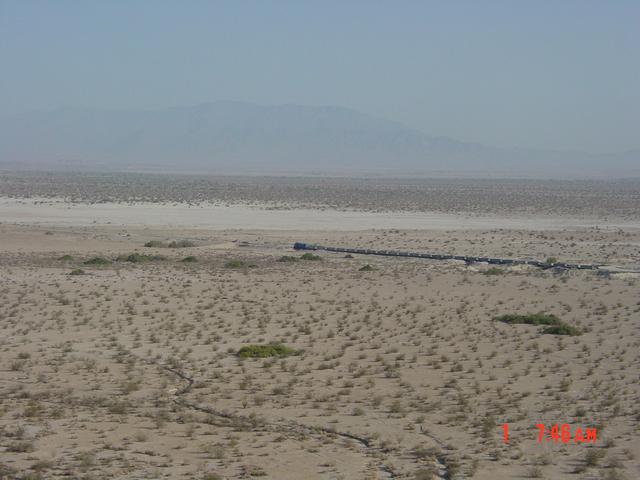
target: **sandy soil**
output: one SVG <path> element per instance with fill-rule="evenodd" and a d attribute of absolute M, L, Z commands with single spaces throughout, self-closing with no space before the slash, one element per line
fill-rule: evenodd
<path fill-rule="evenodd" d="M 335 245 L 543 259 L 553 255 L 562 261 L 630 265 L 640 263 L 640 230 L 631 216 L 602 225 L 586 214 L 561 217 L 490 214 L 467 216 L 429 212 L 389 213 L 214 206 L 93 204 L 3 198 L 0 209 L 0 478 L 167 479 L 489 479 L 534 478 L 561 479 L 640 479 L 640 277 L 631 273 L 603 275 L 592 271 L 544 271 L 528 267 L 489 269 L 489 265 L 322 253 L 319 260 L 305 260 L 290 247 L 295 240 Z M 551 313 L 581 332 L 578 336 L 543 334 L 540 325 L 509 325 L 495 320 L 501 314 Z M 243 346 L 275 342 L 291 347 L 296 355 L 245 360 L 237 354 Z M 538 439 L 538 425 L 569 424 L 570 441 Z M 596 442 L 575 441 L 578 429 L 597 428 Z M 189 241 L 188 248 L 144 247 L 150 241 L 165 245 L 174 240 Z M 503 424 L 509 425 L 509 442 L 504 442 Z"/>

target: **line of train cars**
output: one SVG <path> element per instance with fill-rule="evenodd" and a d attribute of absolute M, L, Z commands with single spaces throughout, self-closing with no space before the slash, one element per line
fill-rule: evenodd
<path fill-rule="evenodd" d="M 483 257 L 425 253 L 384 250 L 360 249 L 337 247 L 332 247 L 300 242 L 295 242 L 293 246 L 294 250 L 319 250 L 342 253 L 370 255 L 389 256 L 421 258 L 437 260 L 459 260 L 468 263 L 484 263 L 500 265 L 530 265 L 545 269 L 553 268 L 560 269 L 571 269 L 590 270 L 597 269 L 598 265 L 588 264 L 574 264 L 561 262 L 549 263 L 544 261 Z"/>

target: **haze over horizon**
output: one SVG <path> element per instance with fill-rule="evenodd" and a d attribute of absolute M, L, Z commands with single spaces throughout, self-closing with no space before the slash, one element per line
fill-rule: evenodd
<path fill-rule="evenodd" d="M 52 158 L 81 156 L 109 159 L 105 152 L 122 153 L 124 163 L 146 162 L 162 145 L 163 137 L 186 142 L 174 154 L 196 151 L 197 162 L 216 151 L 237 156 L 238 131 L 234 129 L 232 146 L 206 143 L 231 124 L 216 124 L 219 130 L 201 132 L 201 144 L 191 147 L 186 137 L 168 137 L 159 124 L 147 123 L 136 112 L 151 110 L 165 112 L 192 111 L 202 104 L 246 103 L 261 108 L 282 108 L 268 123 L 281 118 L 295 130 L 273 132 L 252 131 L 249 137 L 255 144 L 243 150 L 243 156 L 267 147 L 265 158 L 275 159 L 298 126 L 294 117 L 283 118 L 287 105 L 326 113 L 329 105 L 357 111 L 344 131 L 324 137 L 311 132 L 314 122 L 306 124 L 308 142 L 286 147 L 284 156 L 294 161 L 295 155 L 310 148 L 309 163 L 326 158 L 363 167 L 362 156 L 385 150 L 386 156 L 373 156 L 372 165 L 397 162 L 411 169 L 421 162 L 425 170 L 453 161 L 457 168 L 479 170 L 491 163 L 496 167 L 504 166 L 503 151 L 512 156 L 508 167 L 518 170 L 540 160 L 541 171 L 561 160 L 553 152 L 590 157 L 583 165 L 607 170 L 609 162 L 627 172 L 639 162 L 640 85 L 639 31 L 640 3 L 631 1 L 607 2 L 569 0 L 558 2 L 407 2 L 401 5 L 389 2 L 193 2 L 85 2 L 66 0 L 54 2 L 0 0 L 0 122 L 4 132 L 0 161 L 23 162 L 32 154 Z M 64 128 L 77 128 L 68 112 L 79 110 L 94 111 L 93 122 L 104 122 L 101 112 L 115 109 L 129 112 L 129 130 L 119 127 L 120 117 L 108 130 L 80 135 L 88 126 L 79 121 L 77 141 Z M 14 118 L 36 118 L 52 111 L 46 129 L 42 119 L 15 125 Z M 403 124 L 401 141 L 392 135 L 395 125 Z M 345 122 L 336 111 L 324 121 Z M 434 148 L 434 138 L 448 144 L 445 152 L 441 144 Z M 349 148 L 336 147 L 346 135 Z M 356 142 L 353 131 L 367 130 Z M 567 159 L 568 169 L 583 164 Z M 623 154 L 620 163 L 609 154 Z M 185 118 L 165 122 L 195 122 Z M 372 150 L 372 137 L 380 136 Z M 462 162 L 460 150 L 469 154 Z"/>

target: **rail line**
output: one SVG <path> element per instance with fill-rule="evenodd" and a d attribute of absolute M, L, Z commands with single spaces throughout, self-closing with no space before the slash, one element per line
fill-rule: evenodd
<path fill-rule="evenodd" d="M 403 251 L 387 250 L 359 249 L 340 247 L 325 246 L 301 242 L 295 242 L 293 246 L 294 250 L 319 250 L 340 253 L 386 256 L 418 258 L 436 260 L 458 260 L 466 262 L 467 264 L 476 263 L 485 263 L 499 265 L 529 265 L 545 269 L 555 268 L 562 269 L 596 270 L 603 265 L 591 264 L 580 264 L 560 262 L 556 262 L 550 263 L 546 261 L 523 259 L 515 259 L 457 255 Z"/>

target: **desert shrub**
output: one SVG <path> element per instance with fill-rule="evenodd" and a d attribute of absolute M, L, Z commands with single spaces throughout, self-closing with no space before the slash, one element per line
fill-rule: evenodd
<path fill-rule="evenodd" d="M 127 413 L 128 409 L 128 404 L 125 402 L 118 401 L 114 401 L 114 402 L 109 405 L 108 405 L 107 409 L 109 413 L 114 414 L 123 415 Z"/>
<path fill-rule="evenodd" d="M 0 478 L 14 478 L 14 476 L 17 472 L 14 468 L 7 465 L 3 463 L 0 463 Z"/>
<path fill-rule="evenodd" d="M 185 248 L 192 247 L 196 246 L 195 243 L 188 240 L 182 240 L 172 241 L 168 243 L 162 241 L 156 240 L 145 242 L 144 246 L 152 248 Z"/>
<path fill-rule="evenodd" d="M 235 260 L 230 260 L 225 263 L 225 268 L 239 269 L 240 268 L 251 268 L 255 267 L 255 265 L 238 259 L 233 259 Z"/>
<path fill-rule="evenodd" d="M 167 260 L 167 257 L 160 255 L 148 255 L 136 253 L 133 253 L 128 255 L 124 254 L 118 256 L 116 260 L 120 262 L 140 263 L 150 261 L 163 261 Z"/>
<path fill-rule="evenodd" d="M 6 451 L 18 453 L 26 453 L 33 452 L 35 449 L 34 443 L 30 441 L 18 441 L 11 443 L 6 447 Z"/>
<path fill-rule="evenodd" d="M 482 420 L 481 429 L 482 427 L 482 432 L 485 437 L 487 437 L 492 433 L 495 428 L 497 424 L 494 417 L 488 415 Z"/>
<path fill-rule="evenodd" d="M 184 258 L 181 261 L 185 263 L 192 263 L 197 262 L 197 260 L 195 256 L 188 256 Z"/>
<path fill-rule="evenodd" d="M 299 260 L 297 257 L 285 255 L 278 259 L 278 262 L 288 263 L 300 261 Z"/>
<path fill-rule="evenodd" d="M 52 461 L 48 460 L 39 460 L 34 463 L 31 467 L 31 468 L 37 472 L 40 472 L 48 470 L 54 467 L 55 465 L 56 464 Z"/>
<path fill-rule="evenodd" d="M 220 475 L 212 472 L 208 472 L 203 475 L 203 480 L 223 480 L 223 477 Z"/>
<path fill-rule="evenodd" d="M 267 472 L 261 467 L 257 466 L 250 466 L 246 468 L 246 473 L 249 478 L 254 477 L 261 477 L 268 476 Z"/>
<path fill-rule="evenodd" d="M 84 275 L 85 273 L 85 271 L 81 269 L 77 268 L 79 269 L 74 269 L 68 274 L 73 276 L 78 275 Z"/>
<path fill-rule="evenodd" d="M 187 248 L 197 246 L 192 242 L 188 240 L 180 240 L 178 241 L 172 241 L 168 244 L 168 248 Z"/>
<path fill-rule="evenodd" d="M 549 257 L 544 261 L 548 264 L 553 264 L 558 263 L 558 259 L 557 258 L 552 256 L 553 257 Z"/>
<path fill-rule="evenodd" d="M 98 266 L 107 265 L 111 264 L 111 261 L 102 257 L 94 257 L 84 262 L 85 265 L 93 265 Z"/>
<path fill-rule="evenodd" d="M 374 267 L 369 264 L 367 264 L 365 265 L 359 269 L 359 271 L 363 271 L 365 272 L 370 271 L 374 271 L 375 269 Z"/>
<path fill-rule="evenodd" d="M 90 452 L 81 452 L 76 457 L 82 470 L 86 470 L 96 465 L 96 458 L 94 454 Z"/>
<path fill-rule="evenodd" d="M 566 335 L 575 336 L 581 335 L 582 332 L 578 329 L 572 326 L 562 323 L 562 324 L 545 327 L 542 331 L 543 334 Z"/>
<path fill-rule="evenodd" d="M 544 334 L 565 335 L 569 335 L 573 336 L 580 335 L 582 332 L 578 329 L 563 322 L 557 317 L 555 315 L 542 313 L 521 315 L 515 314 L 508 314 L 495 317 L 496 321 L 512 324 L 542 325 L 546 326 L 541 332 Z"/>
<path fill-rule="evenodd" d="M 236 355 L 242 358 L 256 358 L 279 357 L 284 357 L 292 355 L 296 355 L 300 352 L 296 350 L 281 344 L 267 344 L 265 345 L 250 345 L 240 348 Z"/>
<path fill-rule="evenodd" d="M 144 244 L 144 247 L 157 248 L 167 248 L 167 244 L 164 242 L 157 240 L 153 240 Z"/>
<path fill-rule="evenodd" d="M 438 453 L 436 449 L 432 447 L 426 447 L 418 445 L 413 448 L 412 452 L 415 457 L 421 460 L 425 461 L 435 459 Z"/>
<path fill-rule="evenodd" d="M 524 315 L 512 314 L 507 314 L 496 317 L 495 320 L 506 323 L 511 324 L 547 325 L 558 325 L 562 323 L 560 319 L 554 315 L 541 313 L 537 313 L 535 314 L 528 314 Z"/>
<path fill-rule="evenodd" d="M 530 478 L 541 478 L 543 477 L 543 473 L 542 469 L 538 466 L 534 466 L 530 467 L 526 475 Z"/>
<path fill-rule="evenodd" d="M 604 451 L 600 450 L 593 449 L 589 449 L 585 454 L 584 462 L 585 466 L 590 467 L 596 467 L 605 454 Z"/>
<path fill-rule="evenodd" d="M 68 262 L 73 260 L 73 258 L 71 255 L 67 254 L 58 258 L 59 261 Z"/>
<path fill-rule="evenodd" d="M 500 275 L 504 273 L 504 270 L 496 267 L 492 267 L 482 272 L 485 275 L 491 276 L 492 275 Z"/>
<path fill-rule="evenodd" d="M 405 410 L 402 404 L 399 400 L 394 400 L 389 409 L 390 413 L 395 414 L 403 414 Z"/>
<path fill-rule="evenodd" d="M 321 257 L 317 255 L 310 252 L 309 252 L 302 254 L 300 258 L 303 260 L 310 261 L 317 261 L 321 260 Z"/>
<path fill-rule="evenodd" d="M 434 468 L 422 468 L 413 473 L 413 479 L 415 480 L 433 480 L 438 477 L 436 472 Z"/>

